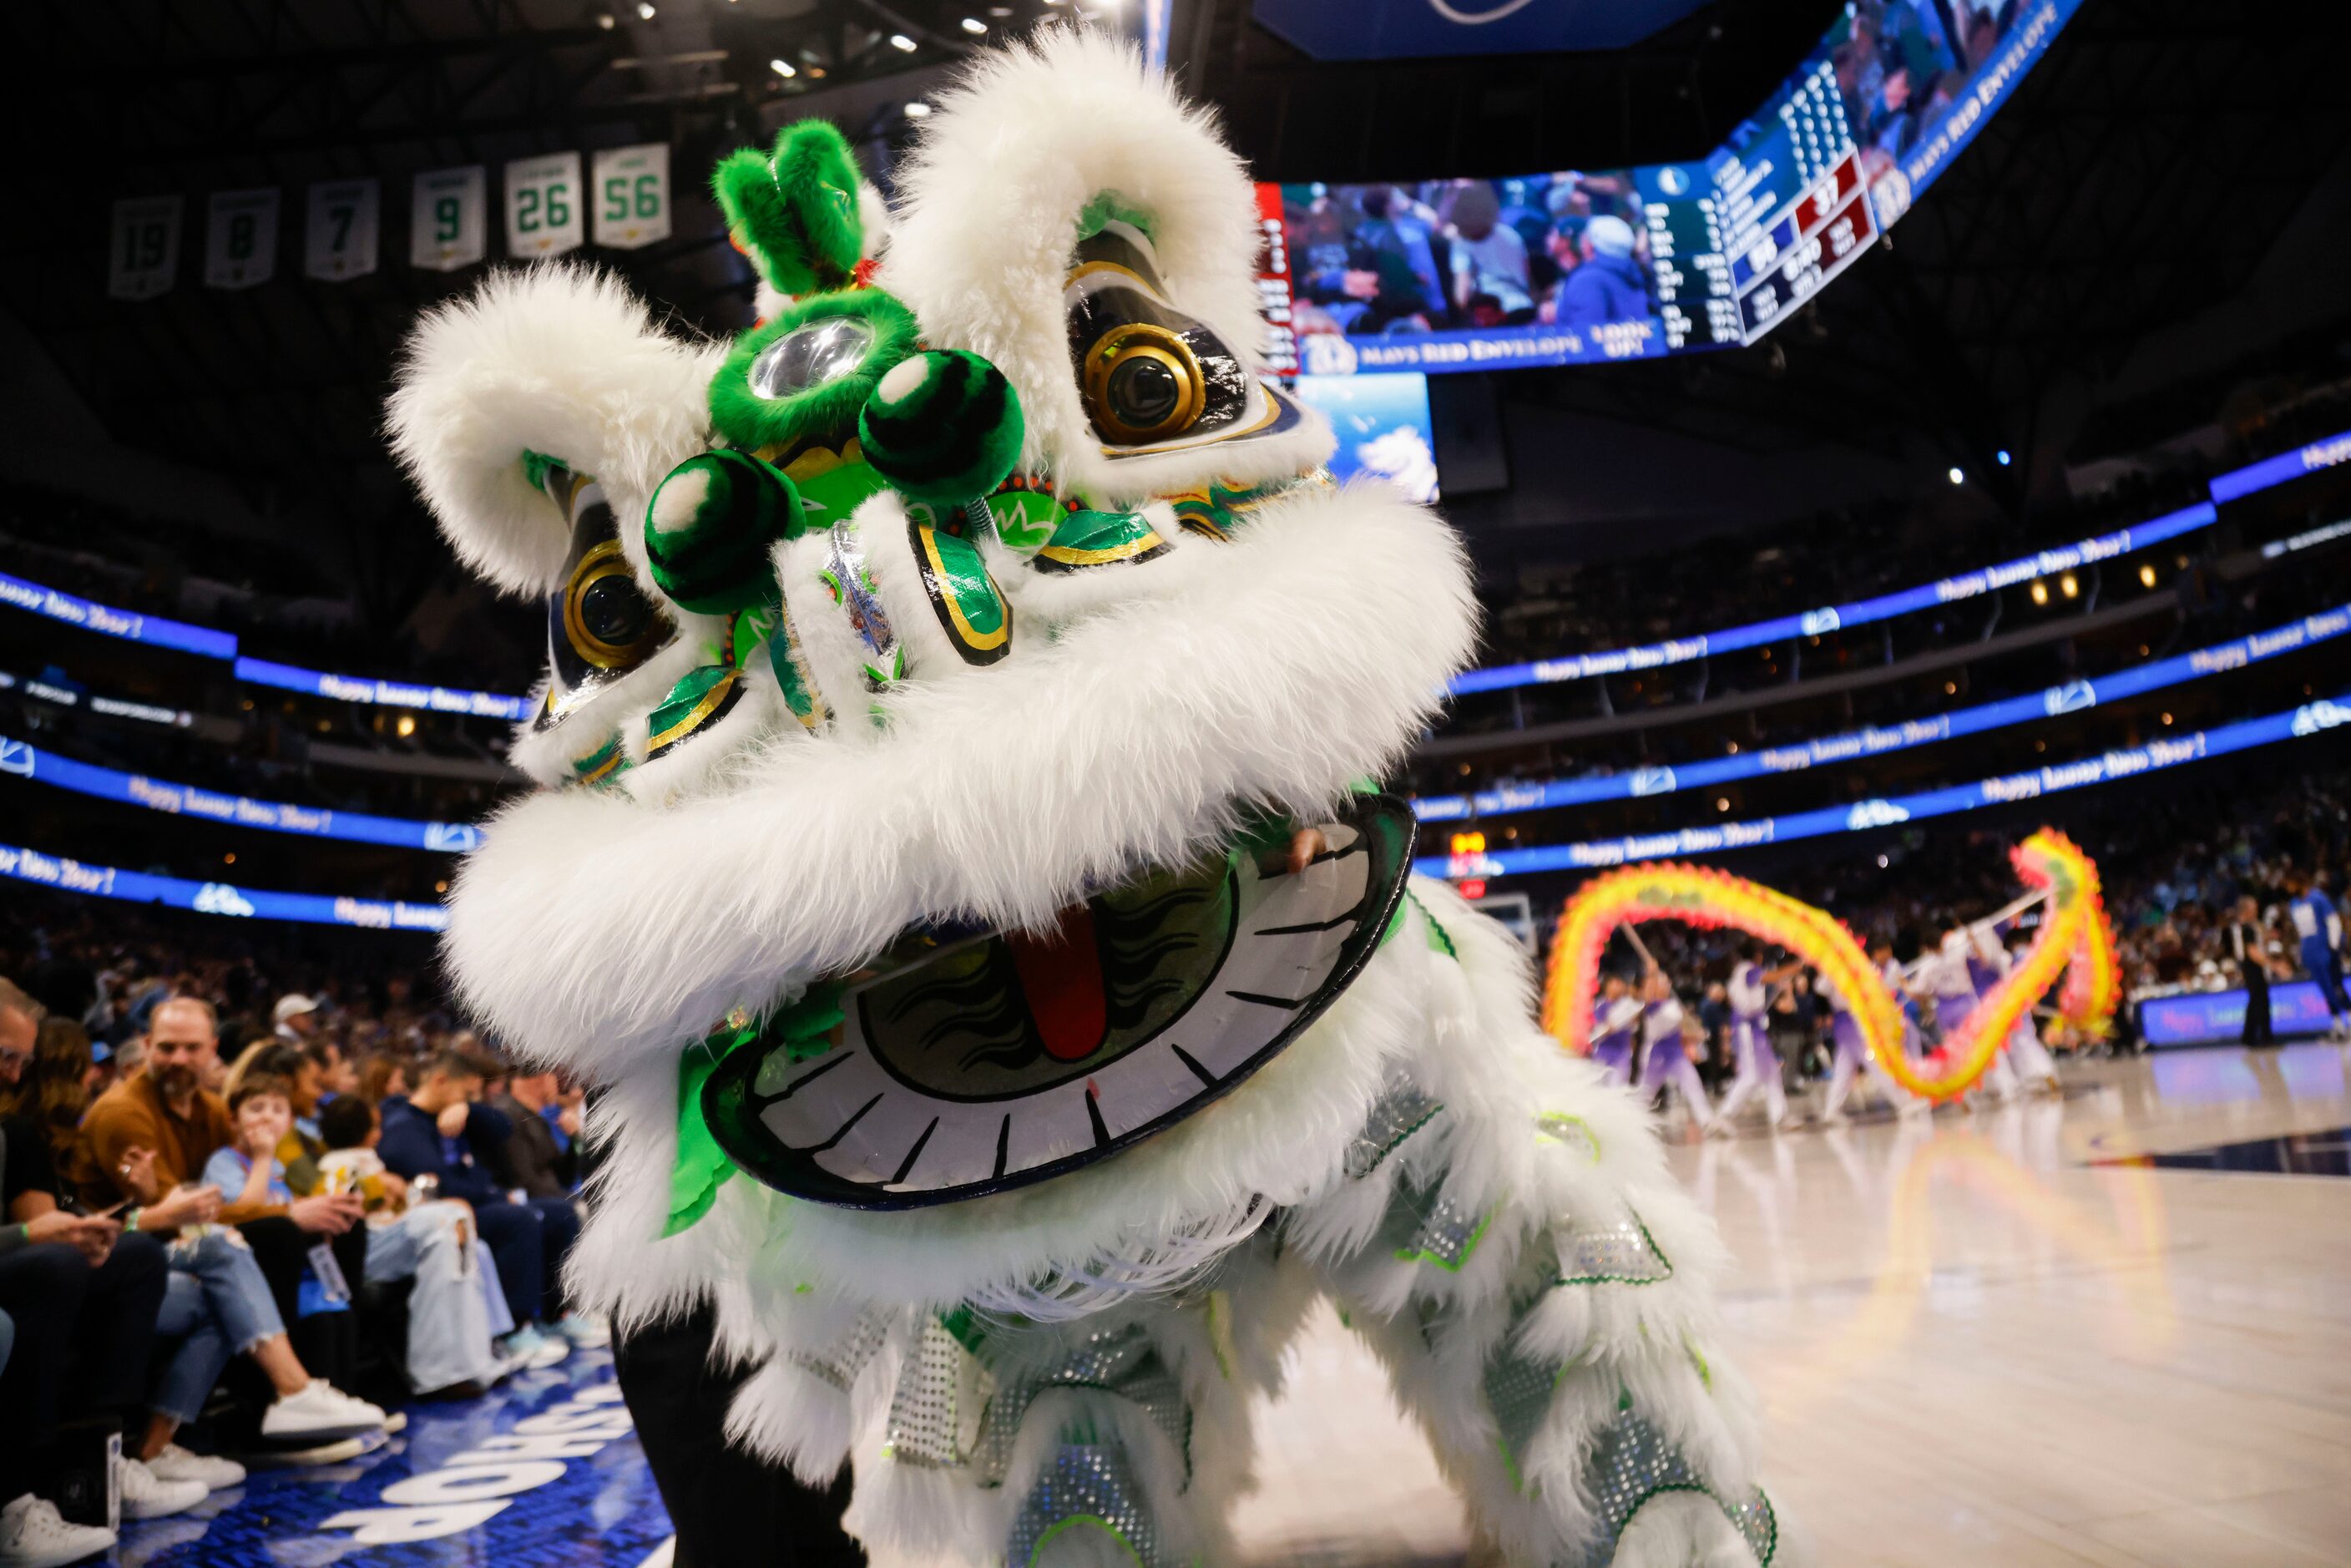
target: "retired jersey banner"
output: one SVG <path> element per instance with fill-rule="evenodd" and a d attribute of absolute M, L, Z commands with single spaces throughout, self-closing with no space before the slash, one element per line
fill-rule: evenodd
<path fill-rule="evenodd" d="M 413 183 L 410 263 L 413 268 L 448 272 L 483 261 L 486 253 L 486 169 L 479 164 L 418 173 Z"/>
<path fill-rule="evenodd" d="M 264 283 L 273 277 L 277 239 L 279 193 L 275 187 L 214 192 L 210 198 L 206 228 L 204 281 L 208 287 L 239 290 Z"/>
<path fill-rule="evenodd" d="M 581 168 L 579 153 L 573 152 L 509 162 L 505 165 L 505 195 L 508 251 L 516 258 L 531 259 L 565 254 L 583 244 Z"/>
<path fill-rule="evenodd" d="M 593 243 L 609 248 L 635 249 L 669 237 L 672 232 L 668 144 L 659 142 L 598 151 L 592 158 Z"/>
<path fill-rule="evenodd" d="M 172 288 L 176 273 L 183 199 L 179 194 L 120 200 L 113 204 L 112 237 L 108 286 L 110 298 L 137 300 L 155 297 Z"/>
<path fill-rule="evenodd" d="M 377 268 L 380 218 L 380 182 L 372 177 L 314 183 L 309 187 L 305 231 L 304 274 L 310 278 L 335 282 L 374 273 Z"/>

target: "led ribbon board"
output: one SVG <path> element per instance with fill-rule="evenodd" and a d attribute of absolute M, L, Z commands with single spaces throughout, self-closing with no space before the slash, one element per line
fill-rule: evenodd
<path fill-rule="evenodd" d="M 220 659 L 234 658 L 237 642 L 233 634 L 200 626 L 116 608 L 0 572 L 0 603 L 102 634 Z"/>
<path fill-rule="evenodd" d="M 1844 605 L 1823 607 L 1741 627 L 1688 634 L 1656 643 L 1468 671 L 1450 682 L 1447 695 L 1456 695 L 1656 668 L 1797 636 L 1832 632 L 1987 593 L 2039 576 L 2095 564 L 2190 533 L 2217 520 L 2216 506 L 2351 461 L 2351 431 L 2217 476 L 2209 485 L 2210 499 L 2138 525 L 1933 582 Z M 2325 539 L 2307 535 L 2282 544 L 2303 549 Z"/>
<path fill-rule="evenodd" d="M 0 736 L 0 775 L 23 779 L 88 796 L 168 813 L 284 833 L 447 852 L 466 852 L 477 845 L 480 831 L 473 825 L 392 818 L 253 799 L 82 763 L 39 749 L 29 743 Z"/>
<path fill-rule="evenodd" d="M 273 919 L 383 930 L 444 931 L 448 916 L 443 905 L 345 896 L 298 894 L 244 888 L 225 883 L 202 883 L 88 863 L 0 843 L 0 875 L 60 891 L 136 903 L 157 904 L 213 915 Z"/>
<path fill-rule="evenodd" d="M 1822 607 L 1742 626 L 1667 640 L 1662 643 L 1468 671 L 1450 681 L 1447 695 L 1456 695 L 1652 669 L 1797 637 L 1831 632 L 1986 594 L 2043 575 L 2098 564 L 2208 527 L 2218 518 L 2212 504 L 2201 502 L 2147 522 L 1931 582 L 1844 604 Z"/>
<path fill-rule="evenodd" d="M 1687 766 L 1643 768 L 1613 776 L 1503 786 L 1468 795 L 1426 797 L 1413 803 L 1419 821 L 1437 821 L 1491 817 L 1606 800 L 1650 797 L 1864 758 L 2072 713 L 2214 676 L 2351 633 L 2351 606 L 2346 604 L 2273 629 L 2094 679 L 2081 678 L 2031 695 L 1987 703 L 1941 715 L 1758 750 Z"/>
<path fill-rule="evenodd" d="M 1593 869 L 1669 857 L 1705 854 L 1879 828 L 2081 789 L 2327 731 L 2351 722 L 2351 691 L 2286 711 L 2064 763 L 1946 788 L 1783 816 L 1647 834 L 1458 857 L 1422 857 L 1414 869 L 1431 877 L 1494 879 L 1509 875 Z"/>

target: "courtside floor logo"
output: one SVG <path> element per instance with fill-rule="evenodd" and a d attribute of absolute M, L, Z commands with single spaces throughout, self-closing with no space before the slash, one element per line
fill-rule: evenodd
<path fill-rule="evenodd" d="M 634 1431 L 617 1383 L 606 1382 L 581 1388 L 548 1410 L 521 1418 L 507 1432 L 487 1435 L 439 1465 L 384 1486 L 375 1505 L 344 1510 L 325 1518 L 319 1530 L 350 1532 L 351 1541 L 368 1546 L 410 1544 L 476 1530 L 531 1493 L 564 1480 L 572 1462 L 590 1458 L 608 1445 Z"/>

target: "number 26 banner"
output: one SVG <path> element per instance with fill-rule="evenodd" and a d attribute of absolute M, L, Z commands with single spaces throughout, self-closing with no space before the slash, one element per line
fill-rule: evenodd
<path fill-rule="evenodd" d="M 508 253 L 518 259 L 533 259 L 565 254 L 583 244 L 581 162 L 577 151 L 508 162 L 504 170 Z"/>

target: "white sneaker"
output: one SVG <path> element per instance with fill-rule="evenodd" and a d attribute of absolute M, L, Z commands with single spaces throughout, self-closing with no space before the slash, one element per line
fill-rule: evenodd
<path fill-rule="evenodd" d="M 129 1519 L 154 1519 L 182 1512 L 202 1502 L 211 1489 L 196 1480 L 165 1480 L 159 1478 L 141 1460 L 126 1457 L 120 1460 L 118 1473 L 122 1517 Z"/>
<path fill-rule="evenodd" d="M 525 1324 L 507 1336 L 500 1348 L 502 1354 L 528 1370 L 538 1370 L 556 1365 L 567 1359 L 570 1350 L 570 1344 L 561 1336 L 544 1334 L 536 1325 Z"/>
<path fill-rule="evenodd" d="M 317 1441 L 382 1429 L 386 1416 L 381 1408 L 344 1395 L 315 1377 L 298 1393 L 279 1398 L 265 1410 L 260 1433 L 266 1439 L 308 1439 Z"/>
<path fill-rule="evenodd" d="M 167 1444 L 157 1456 L 143 1462 L 150 1472 L 161 1481 L 197 1481 L 212 1491 L 239 1485 L 247 1478 L 245 1468 L 230 1459 L 213 1456 L 199 1456 L 174 1443 Z"/>
<path fill-rule="evenodd" d="M 117 1543 L 114 1530 L 67 1523 L 51 1502 L 26 1493 L 0 1509 L 0 1568 L 56 1568 L 108 1552 Z"/>
<path fill-rule="evenodd" d="M 577 1348 L 600 1348 L 611 1344 L 610 1328 L 598 1318 L 576 1312 L 567 1314 L 549 1326 L 553 1333 L 560 1335 Z"/>

